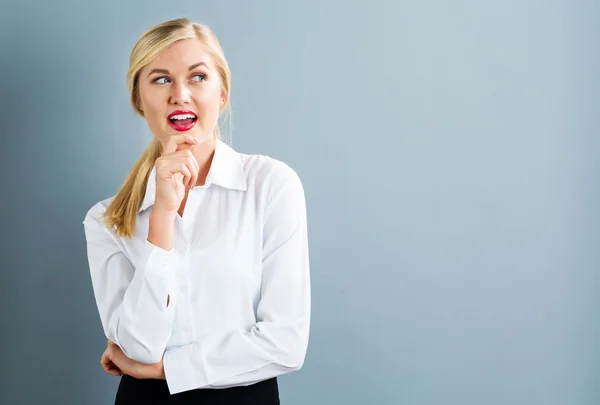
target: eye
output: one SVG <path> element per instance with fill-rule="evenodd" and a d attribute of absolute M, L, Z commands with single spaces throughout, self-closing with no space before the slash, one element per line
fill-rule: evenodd
<path fill-rule="evenodd" d="M 204 81 L 206 79 L 206 75 L 202 74 L 196 74 L 192 76 L 192 77 L 194 81 L 199 82 Z"/>
<path fill-rule="evenodd" d="M 167 83 L 163 80 L 170 80 L 167 77 L 163 76 L 161 77 L 159 77 L 153 80 L 154 83 L 160 84 L 164 84 Z"/>

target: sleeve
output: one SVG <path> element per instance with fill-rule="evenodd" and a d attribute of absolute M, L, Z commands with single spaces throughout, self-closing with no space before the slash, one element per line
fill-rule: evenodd
<path fill-rule="evenodd" d="M 175 270 L 177 259 L 174 250 L 166 251 L 145 240 L 138 266 L 134 268 L 130 260 L 124 253 L 117 239 L 100 220 L 99 207 L 95 206 L 88 213 L 83 221 L 86 239 L 88 260 L 94 294 L 105 335 L 119 346 L 128 357 L 141 363 L 152 364 L 160 362 L 171 334 L 175 309 L 177 302 Z"/>
<path fill-rule="evenodd" d="M 196 342 L 166 351 L 163 362 L 167 382 L 171 394 L 204 387 L 221 388 L 251 384 L 300 369 L 303 365 L 308 344 L 311 306 L 306 207 L 303 187 L 295 172 L 285 164 L 283 171 L 285 176 L 277 175 L 271 183 L 267 196 L 263 229 L 262 275 L 261 298 L 257 308 L 257 323 L 249 330 L 233 330 L 227 333 L 209 335 Z"/>

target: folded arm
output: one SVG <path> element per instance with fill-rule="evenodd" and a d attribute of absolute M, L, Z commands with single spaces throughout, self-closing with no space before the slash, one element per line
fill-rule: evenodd
<path fill-rule="evenodd" d="M 96 205 L 88 214 L 83 222 L 86 236 L 88 260 L 96 303 L 106 337 L 117 344 L 129 358 L 145 364 L 152 364 L 160 362 L 171 334 L 177 297 L 176 290 L 175 271 L 177 260 L 174 250 L 166 251 L 146 241 L 139 265 L 135 268 L 123 252 L 123 248 L 111 232 L 99 222 L 99 210 Z"/>

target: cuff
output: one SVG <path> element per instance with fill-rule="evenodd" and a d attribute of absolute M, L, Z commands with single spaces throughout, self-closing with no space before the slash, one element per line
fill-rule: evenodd
<path fill-rule="evenodd" d="M 193 356 L 193 344 L 189 344 L 184 346 L 165 351 L 163 363 L 167 384 L 171 395 L 195 389 L 202 388 L 208 385 L 207 379 L 201 367 L 194 367 Z"/>
<path fill-rule="evenodd" d="M 146 260 L 142 273 L 145 280 L 145 284 L 150 290 L 154 292 L 153 296 L 160 300 L 167 299 L 166 294 L 170 295 L 170 301 L 168 306 L 166 306 L 166 301 L 158 303 L 160 307 L 164 308 L 164 313 L 166 317 L 172 320 L 177 302 L 177 293 L 178 285 L 176 275 L 176 271 L 178 260 L 176 252 L 174 248 L 168 251 L 161 248 L 146 241 Z"/>
<path fill-rule="evenodd" d="M 170 280 L 174 275 L 174 266 L 176 259 L 175 249 L 173 248 L 168 251 L 161 248 L 153 244 L 146 240 L 146 255 L 147 259 L 145 269 L 148 274 L 158 275 L 159 276 Z"/>

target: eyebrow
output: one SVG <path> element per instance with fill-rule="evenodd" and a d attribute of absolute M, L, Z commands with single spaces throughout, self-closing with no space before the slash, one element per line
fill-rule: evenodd
<path fill-rule="evenodd" d="M 153 74 L 156 73 L 166 74 L 170 74 L 168 70 L 156 68 L 149 72 L 150 73 L 146 76 L 148 77 Z M 190 71 L 200 66 L 204 66 L 207 68 L 208 68 L 207 64 L 204 62 L 199 62 L 190 66 L 188 69 Z"/>

